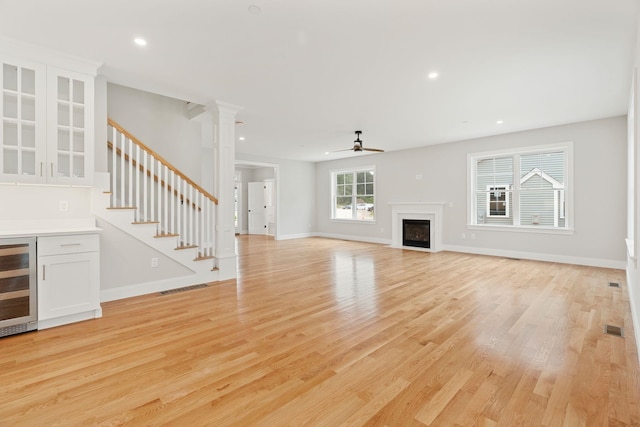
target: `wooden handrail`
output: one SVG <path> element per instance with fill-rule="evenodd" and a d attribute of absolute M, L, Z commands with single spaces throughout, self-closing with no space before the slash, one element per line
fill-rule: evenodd
<path fill-rule="evenodd" d="M 217 205 L 219 200 L 213 196 L 177 169 L 162 157 L 147 146 L 127 131 L 119 124 L 110 118 L 108 118 L 108 124 L 123 134 L 137 145 L 157 159 L 165 166 L 192 186 Z"/>
<path fill-rule="evenodd" d="M 188 205 L 191 204 L 194 209 L 202 210 L 200 207 L 196 206 L 195 202 L 191 202 L 188 197 L 179 192 L 170 185 L 166 183 L 155 174 L 153 174 L 154 182 L 158 182 L 161 187 L 167 188 L 167 191 L 173 192 L 182 202 L 186 201 Z M 149 169 L 145 170 L 144 166 L 138 163 L 135 159 L 131 159 L 128 154 L 124 153 L 125 161 L 131 162 L 133 166 L 138 168 L 141 172 L 145 173 L 146 170 L 146 176 L 150 178 L 153 177 Z M 116 147 L 116 154 L 121 157 L 123 154 L 121 149 Z M 107 145 L 109 149 L 113 150 L 113 143 L 107 140 Z"/>

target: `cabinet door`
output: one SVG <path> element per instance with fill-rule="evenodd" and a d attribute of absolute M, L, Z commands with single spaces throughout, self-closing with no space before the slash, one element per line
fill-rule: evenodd
<path fill-rule="evenodd" d="M 69 254 L 38 257 L 38 320 L 45 320 L 92 310 L 99 308 L 99 254 L 95 252 Z"/>
<path fill-rule="evenodd" d="M 23 62 L 4 57 L 0 59 L 0 138 L 0 179 L 4 182 L 22 182 L 41 183 L 46 181 L 45 173 L 46 137 L 45 131 L 46 117 L 45 68 L 41 65 Z"/>
<path fill-rule="evenodd" d="M 94 85 L 92 77 L 48 66 L 47 71 L 48 103 L 48 121 L 47 155 L 49 182 L 56 184 L 90 185 L 93 177 L 94 97 Z"/>

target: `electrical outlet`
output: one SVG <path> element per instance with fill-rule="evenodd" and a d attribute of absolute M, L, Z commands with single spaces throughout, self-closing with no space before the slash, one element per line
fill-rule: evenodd
<path fill-rule="evenodd" d="M 62 212 L 67 212 L 69 209 L 69 204 L 67 200 L 60 200 L 59 203 L 59 211 Z"/>
<path fill-rule="evenodd" d="M 159 265 L 159 261 L 157 257 L 153 257 L 155 258 L 151 258 L 151 267 L 153 268 L 157 268 Z"/>

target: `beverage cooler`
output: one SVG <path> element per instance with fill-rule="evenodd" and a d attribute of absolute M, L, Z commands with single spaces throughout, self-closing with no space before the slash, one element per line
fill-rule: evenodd
<path fill-rule="evenodd" d="M 36 237 L 0 239 L 0 337 L 37 329 L 36 260 Z"/>

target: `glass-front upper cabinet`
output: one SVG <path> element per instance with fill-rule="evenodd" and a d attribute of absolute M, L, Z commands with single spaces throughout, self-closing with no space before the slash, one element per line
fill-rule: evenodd
<path fill-rule="evenodd" d="M 0 180 L 7 182 L 45 182 L 45 136 L 46 116 L 45 67 L 37 64 L 32 64 L 11 60 L 3 60 L 0 64 L 1 99 L 0 104 Z"/>
<path fill-rule="evenodd" d="M 88 76 L 49 67 L 48 72 L 49 110 L 49 121 L 47 157 L 51 163 L 50 180 L 55 183 L 62 184 L 82 184 L 90 181 L 93 170 L 92 166 L 93 156 L 93 79 Z"/>

